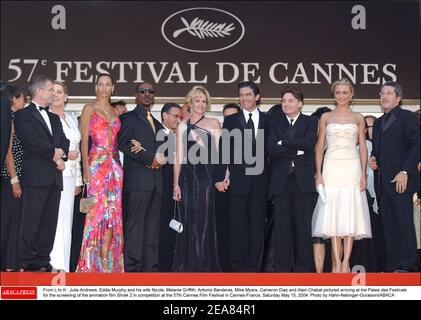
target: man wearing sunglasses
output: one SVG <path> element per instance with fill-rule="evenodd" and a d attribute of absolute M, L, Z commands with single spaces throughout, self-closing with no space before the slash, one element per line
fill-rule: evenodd
<path fill-rule="evenodd" d="M 119 148 L 124 153 L 123 222 L 125 242 L 124 251 L 125 272 L 147 272 L 158 271 L 158 250 L 159 226 L 162 191 L 162 173 L 161 167 L 165 162 L 165 156 L 157 152 L 158 144 L 156 140 L 156 135 L 159 130 L 163 129 L 162 125 L 152 115 L 150 111 L 154 103 L 154 89 L 151 83 L 144 82 L 137 85 L 135 96 L 137 105 L 134 110 L 121 116 L 121 128 L 119 134 Z M 139 140 L 143 149 L 137 153 L 131 152 L 131 139 Z"/>

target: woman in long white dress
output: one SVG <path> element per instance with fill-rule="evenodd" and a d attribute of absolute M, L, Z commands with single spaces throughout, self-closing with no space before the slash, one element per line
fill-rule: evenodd
<path fill-rule="evenodd" d="M 344 78 L 332 83 L 332 92 L 335 100 L 336 108 L 331 112 L 323 114 L 319 123 L 319 134 L 315 150 L 316 172 L 316 187 L 321 184 L 324 188 L 326 198 L 324 202 L 319 196 L 313 215 L 312 226 L 313 237 L 331 238 L 332 251 L 335 262 L 332 272 L 349 272 L 349 260 L 351 253 L 354 239 L 371 238 L 371 230 L 369 210 L 365 192 L 367 185 L 366 169 L 367 165 L 367 150 L 365 140 L 365 121 L 362 115 L 351 110 L 350 106 L 354 94 L 354 90 L 351 82 Z M 323 159 L 325 144 L 327 144 L 327 149 Z"/>
<path fill-rule="evenodd" d="M 53 249 L 50 254 L 51 264 L 55 269 L 62 270 L 69 272 L 70 266 L 71 238 L 73 217 L 74 201 L 75 195 L 81 192 L 82 180 L 82 176 L 80 162 L 80 146 L 81 136 L 78 127 L 78 123 L 76 117 L 70 113 L 64 111 L 66 102 L 68 95 L 68 88 L 63 84 L 57 81 L 53 83 L 54 93 L 52 103 L 50 107 L 50 111 L 59 115 L 66 138 L 70 140 L 68 159 L 65 163 L 65 169 L 63 172 L 63 190 L 61 194 L 58 219 Z"/>

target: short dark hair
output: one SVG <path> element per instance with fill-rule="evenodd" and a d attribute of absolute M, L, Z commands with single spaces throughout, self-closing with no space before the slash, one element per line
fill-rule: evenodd
<path fill-rule="evenodd" d="M 242 89 L 240 88 L 248 87 L 252 89 L 254 93 L 255 96 L 260 95 L 260 91 L 258 87 L 255 82 L 251 81 L 243 81 L 238 84 L 238 90 Z M 260 103 L 260 96 L 258 100 L 256 103 L 256 105 L 259 105 Z"/>
<path fill-rule="evenodd" d="M 326 107 L 320 107 L 316 109 L 311 115 L 311 116 L 317 118 L 315 119 L 320 120 L 321 116 L 325 113 L 327 112 L 331 112 L 332 110 L 330 108 Z"/>
<path fill-rule="evenodd" d="M 300 89 L 292 87 L 286 87 L 281 90 L 281 100 L 286 93 L 290 93 L 298 100 L 304 103 L 304 95 L 303 93 Z"/>
<path fill-rule="evenodd" d="M 383 87 L 388 86 L 393 87 L 396 95 L 397 96 L 401 98 L 398 105 L 399 107 L 402 103 L 403 95 L 403 90 L 401 85 L 394 81 L 388 81 L 384 83 L 383 83 L 380 88 L 380 92 L 383 88 Z"/>
<path fill-rule="evenodd" d="M 123 100 L 118 100 L 120 101 L 113 102 L 110 104 L 114 109 L 117 105 L 121 105 L 126 106 L 127 103 Z"/>
<path fill-rule="evenodd" d="M 18 98 L 23 95 L 26 101 L 26 89 L 22 87 L 15 85 L 7 85 L 5 89 L 5 93 L 6 99 L 12 103 L 12 101 L 13 97 Z"/>
<path fill-rule="evenodd" d="M 227 109 L 236 109 L 237 111 L 241 111 L 241 109 L 239 105 L 235 103 L 228 103 L 230 104 L 225 104 L 223 107 L 223 112 Z"/>
<path fill-rule="evenodd" d="M 163 113 L 169 113 L 169 112 L 172 108 L 176 108 L 182 110 L 182 108 L 179 104 L 169 102 L 171 103 L 168 103 L 164 104 L 161 110 L 161 119 L 163 122 Z"/>
<path fill-rule="evenodd" d="M 138 88 L 142 85 L 146 83 L 150 84 L 153 88 L 155 86 L 150 82 L 146 81 L 142 81 L 142 82 L 136 84 L 135 89 L 136 92 Z"/>

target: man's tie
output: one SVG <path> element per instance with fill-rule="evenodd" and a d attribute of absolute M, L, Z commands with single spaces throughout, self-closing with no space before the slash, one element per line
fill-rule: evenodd
<path fill-rule="evenodd" d="M 44 111 L 42 110 L 48 111 L 49 110 L 49 106 L 44 107 L 42 106 L 37 107 L 39 108 L 39 111 Z"/>
<path fill-rule="evenodd" d="M 294 119 L 289 119 L 290 121 L 287 131 L 287 135 L 290 139 L 292 137 L 293 133 L 293 125 Z"/>
<path fill-rule="evenodd" d="M 154 123 L 153 118 L 150 112 L 151 111 L 147 111 L 147 118 L 154 132 L 155 133 L 156 133 L 156 129 Z"/>
<path fill-rule="evenodd" d="M 247 122 L 248 128 L 253 130 L 252 133 L 253 131 L 253 135 L 254 137 L 254 124 L 252 118 L 252 113 L 249 113 L 249 118 Z"/>
<path fill-rule="evenodd" d="M 291 137 L 293 129 L 293 125 L 294 119 L 289 119 L 290 121 L 287 131 L 287 136 L 290 137 Z M 294 170 L 293 160 L 290 160 L 289 167 L 288 175 L 292 173 Z"/>
<path fill-rule="evenodd" d="M 255 130 L 254 123 L 252 119 L 252 113 L 249 113 L 249 118 L 247 122 L 247 125 L 250 130 L 251 128 L 252 140 L 252 155 L 255 156 L 256 154 L 256 141 Z"/>

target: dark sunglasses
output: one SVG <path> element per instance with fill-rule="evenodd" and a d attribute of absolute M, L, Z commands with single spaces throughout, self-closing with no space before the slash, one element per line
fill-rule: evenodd
<path fill-rule="evenodd" d="M 147 93 L 154 94 L 154 89 L 150 89 L 140 88 L 136 90 L 137 92 L 143 94 Z"/>

